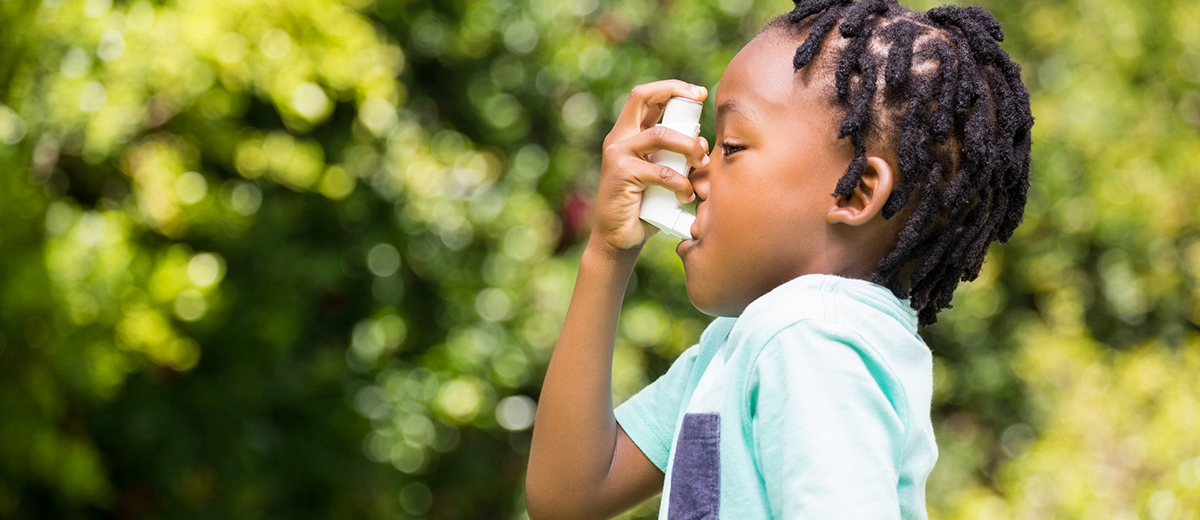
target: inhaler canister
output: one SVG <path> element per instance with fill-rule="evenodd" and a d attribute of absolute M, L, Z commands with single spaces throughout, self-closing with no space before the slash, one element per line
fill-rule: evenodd
<path fill-rule="evenodd" d="M 680 239 L 692 239 L 690 229 L 695 217 L 683 209 L 673 192 L 663 187 L 655 185 L 649 187 L 644 191 L 639 215 L 641 219 L 655 226 L 667 234 Z M 672 97 L 666 104 L 662 121 L 658 126 L 665 126 L 693 138 L 697 138 L 700 128 L 699 121 L 703 103 L 680 97 Z M 649 157 L 650 161 L 657 165 L 670 167 L 686 177 L 690 171 L 685 157 L 678 153 L 660 149 Z"/>

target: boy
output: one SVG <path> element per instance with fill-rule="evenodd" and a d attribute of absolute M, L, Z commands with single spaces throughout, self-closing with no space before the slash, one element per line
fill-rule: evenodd
<path fill-rule="evenodd" d="M 527 503 L 531 518 L 608 518 L 662 491 L 661 519 L 859 518 L 925 518 L 924 484 L 938 454 L 930 421 L 931 355 L 915 329 L 934 322 L 959 281 L 975 278 L 991 240 L 1007 241 L 1021 219 L 1027 191 L 1032 117 L 1019 69 L 995 43 L 1003 38 L 998 21 L 981 8 L 944 7 L 918 14 L 885 0 L 803 0 L 743 48 L 723 73 L 716 99 L 717 154 L 708 155 L 708 144 L 653 125 L 670 96 L 705 100 L 705 89 L 672 80 L 635 87 L 605 143 L 593 232 L 582 257 L 575 292 L 546 377 L 536 421 L 527 480 Z M 653 229 L 638 220 L 640 193 L 648 184 L 668 187 L 683 201 L 698 200 L 692 236 L 676 248 L 684 264 L 688 295 L 698 309 L 718 317 L 662 377 L 613 412 L 610 387 L 612 347 L 624 288 L 641 247 Z M 682 153 L 693 167 L 691 180 L 643 160 L 659 148 Z"/>

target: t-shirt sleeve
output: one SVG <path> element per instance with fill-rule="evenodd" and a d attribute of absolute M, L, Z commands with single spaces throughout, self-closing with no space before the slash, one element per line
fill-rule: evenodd
<path fill-rule="evenodd" d="M 683 404 L 684 393 L 699 350 L 699 344 L 688 349 L 676 359 L 665 374 L 613 410 L 617 421 L 631 439 L 647 457 L 652 462 L 665 474 L 677 418 Z"/>
<path fill-rule="evenodd" d="M 900 462 L 905 444 L 905 420 L 899 411 L 907 409 L 897 379 L 881 358 L 852 331 L 838 329 L 829 324 L 807 321 L 794 324 L 775 335 L 761 350 L 748 383 L 755 453 L 764 477 L 769 503 L 775 519 L 899 519 L 901 514 L 897 489 Z"/>

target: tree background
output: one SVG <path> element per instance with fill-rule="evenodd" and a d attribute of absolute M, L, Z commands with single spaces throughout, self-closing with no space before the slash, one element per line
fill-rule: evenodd
<path fill-rule="evenodd" d="M 672 76 L 712 87 L 733 54 L 789 2 L 754 0 L 343 0 L 2 0 L 0 21 L 0 518 L 524 518 L 522 482 L 539 385 L 569 298 L 599 166 L 598 147 L 632 85 Z M 1023 67 L 1035 114 L 1033 186 L 1024 222 L 1010 244 L 993 249 L 979 280 L 960 287 L 952 309 L 923 333 L 935 354 L 934 422 L 942 455 L 926 489 L 931 518 L 1196 518 L 1200 508 L 1200 132 L 1200 4 L 1182 0 L 981 0 L 1006 26 L 1005 48 Z M 619 402 L 658 376 L 709 322 L 688 303 L 672 242 L 657 236 L 648 243 L 630 284 L 615 351 L 613 392 Z M 654 499 L 624 517 L 653 518 Z M 701 131 L 712 140 L 711 108 Z"/>

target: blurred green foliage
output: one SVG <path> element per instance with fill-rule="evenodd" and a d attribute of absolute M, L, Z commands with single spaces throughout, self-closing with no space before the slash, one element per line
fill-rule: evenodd
<path fill-rule="evenodd" d="M 3 0 L 0 8 L 0 518 L 523 518 L 522 479 L 538 388 L 570 294 L 596 175 L 599 143 L 633 85 L 672 76 L 713 87 L 731 56 L 787 3 L 735 0 L 654 3 L 635 0 L 317 0 L 209 1 Z M 1184 1 L 982 1 L 1006 24 L 1006 48 L 1023 66 L 1035 113 L 1033 188 L 1025 222 L 1010 244 L 994 249 L 979 280 L 961 287 L 952 310 L 924 333 L 936 355 L 934 417 L 942 456 L 927 487 L 932 518 L 1195 518 L 1200 504 L 1200 212 L 1200 4 Z M 667 238 L 649 242 L 630 285 L 616 346 L 613 388 L 617 401 L 635 393 L 696 339 L 708 320 L 687 303 L 681 267 Z M 651 518 L 658 506 L 651 500 L 625 517 Z M 701 132 L 712 139 L 711 109 Z"/>

